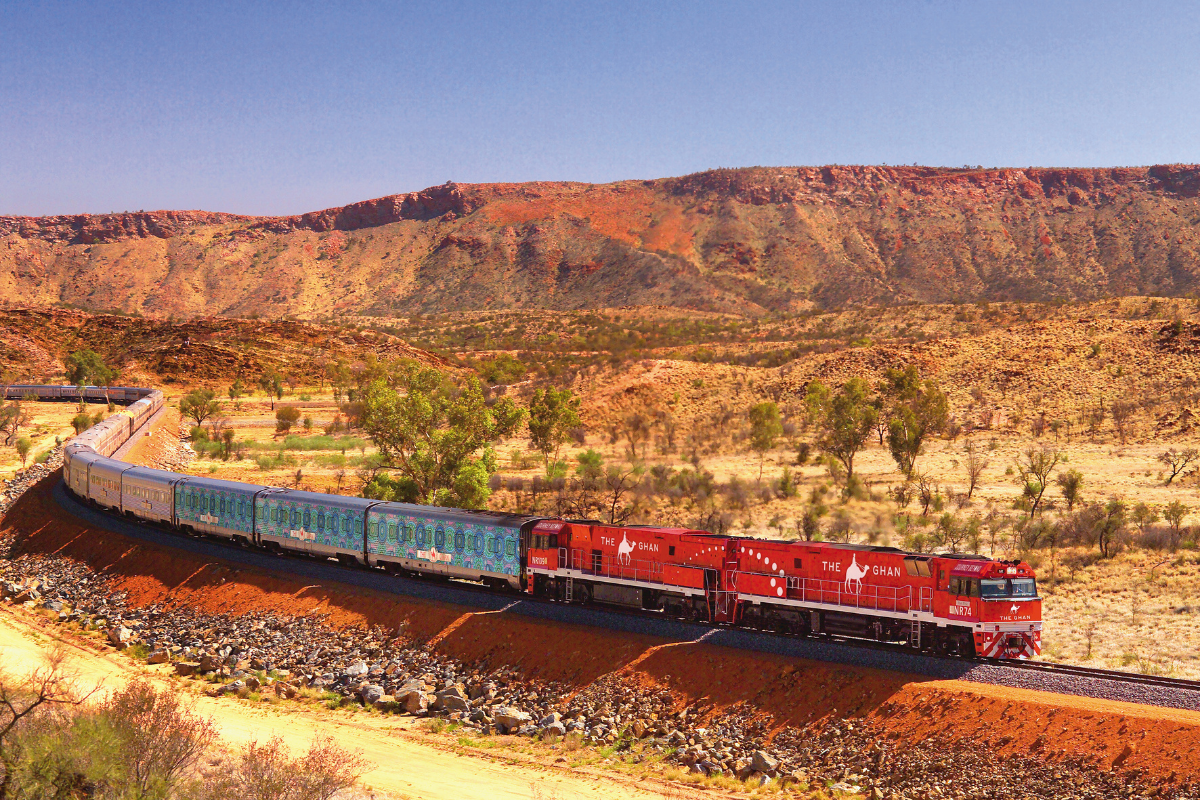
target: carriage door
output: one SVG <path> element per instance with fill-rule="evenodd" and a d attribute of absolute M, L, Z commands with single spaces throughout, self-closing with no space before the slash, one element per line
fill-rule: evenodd
<path fill-rule="evenodd" d="M 591 550 L 591 571 L 598 574 L 601 572 L 603 559 L 602 551 L 598 550 Z"/>

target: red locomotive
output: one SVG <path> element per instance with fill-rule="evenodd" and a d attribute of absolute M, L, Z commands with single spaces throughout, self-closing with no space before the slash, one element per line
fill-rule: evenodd
<path fill-rule="evenodd" d="M 746 626 L 795 635 L 826 634 L 900 643 L 949 655 L 1028 659 L 1040 652 L 1041 606 L 1032 569 L 1026 563 L 997 561 L 974 555 L 936 555 L 909 553 L 890 547 L 812 542 L 778 541 L 723 536 L 685 529 L 607 525 L 591 522 L 542 520 L 531 531 L 527 559 L 527 591 L 567 602 L 599 602 L 656 610 L 687 619 Z"/>

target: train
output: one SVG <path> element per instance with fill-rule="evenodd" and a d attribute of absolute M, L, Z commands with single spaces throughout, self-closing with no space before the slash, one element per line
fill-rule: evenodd
<path fill-rule="evenodd" d="M 380 501 L 192 476 L 129 464 L 112 457 L 166 403 L 162 392 L 152 389 L 83 387 L 83 399 L 127 403 L 125 408 L 64 444 L 63 480 L 71 494 L 109 513 L 282 554 L 305 555 L 401 575 L 459 579 L 557 602 L 631 608 L 704 624 L 753 628 L 784 636 L 827 636 L 887 643 L 959 658 L 1030 659 L 1041 652 L 1041 605 L 1035 573 L 1027 562 L 964 554 L 915 553 L 884 546 L 814 541 L 769 540 L 672 527 L 605 524 L 601 522 Z M 79 387 L 5 386 L 5 396 L 79 400 Z"/>

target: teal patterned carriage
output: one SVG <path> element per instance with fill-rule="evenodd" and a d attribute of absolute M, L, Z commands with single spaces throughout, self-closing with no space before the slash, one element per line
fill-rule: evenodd
<path fill-rule="evenodd" d="M 521 571 L 521 531 L 533 518 L 397 503 L 380 503 L 367 512 L 367 553 L 372 563 L 399 563 L 407 568 L 471 577 L 517 578 Z"/>

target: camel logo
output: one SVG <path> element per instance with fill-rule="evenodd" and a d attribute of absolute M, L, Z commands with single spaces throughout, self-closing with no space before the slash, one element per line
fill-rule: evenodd
<path fill-rule="evenodd" d="M 617 560 L 619 564 L 629 565 L 631 562 L 631 555 L 634 549 L 634 544 L 628 541 L 627 534 L 623 533 L 622 541 L 618 546 Z"/>
<path fill-rule="evenodd" d="M 861 594 L 862 589 L 862 578 L 868 574 L 868 570 L 864 567 L 857 565 L 856 555 L 852 557 L 852 563 L 848 566 L 846 576 L 845 585 L 847 593 Z"/>
<path fill-rule="evenodd" d="M 1014 602 L 1010 609 L 1010 613 L 1017 614 L 1020 610 L 1020 606 Z"/>

